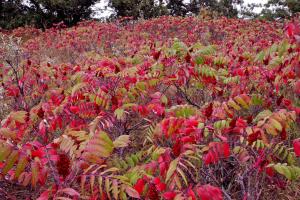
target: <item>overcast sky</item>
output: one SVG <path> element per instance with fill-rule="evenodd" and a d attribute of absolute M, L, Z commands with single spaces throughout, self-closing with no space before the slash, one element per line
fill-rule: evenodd
<path fill-rule="evenodd" d="M 112 10 L 108 8 L 105 7 L 108 5 L 108 0 L 101 0 L 101 2 L 96 4 L 94 7 L 94 11 L 95 10 L 97 14 L 95 15 L 96 19 L 98 17 L 105 17 L 109 16 L 112 12 Z M 259 3 L 263 4 L 267 2 L 269 0 L 244 0 L 245 4 L 258 3 Z M 98 10 L 100 9 L 104 9 L 100 12 L 97 12 L 97 8 Z M 259 9 L 255 10 L 258 12 L 261 10 Z M 186 0 L 186 2 L 189 2 L 189 0 Z"/>

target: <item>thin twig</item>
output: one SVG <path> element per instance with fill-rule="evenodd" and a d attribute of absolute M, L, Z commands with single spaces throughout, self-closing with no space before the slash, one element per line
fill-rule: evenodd
<path fill-rule="evenodd" d="M 24 92 L 23 89 L 19 84 L 19 78 L 18 73 L 14 66 L 13 66 L 9 60 L 5 60 L 9 65 L 12 69 L 16 79 L 16 82 L 22 96 L 24 96 Z"/>
<path fill-rule="evenodd" d="M 4 194 L 9 200 L 16 200 L 17 198 L 16 197 L 11 195 L 7 193 L 4 189 L 0 188 L 0 193 Z"/>
<path fill-rule="evenodd" d="M 182 90 L 179 86 L 175 84 L 175 87 L 179 90 L 181 95 L 183 96 L 181 97 L 184 97 L 187 102 L 192 105 L 198 108 L 199 110 L 201 107 L 201 106 L 192 101 L 187 95 L 187 94 L 183 91 Z"/>
<path fill-rule="evenodd" d="M 138 126 L 145 124 L 143 123 L 147 123 L 147 121 L 144 121 L 144 118 L 143 120 L 132 127 L 126 130 L 127 132 L 128 133 L 133 130 L 137 129 L 137 127 L 140 127 Z"/>
<path fill-rule="evenodd" d="M 49 162 L 50 169 L 54 179 L 57 186 L 60 186 L 60 181 L 56 174 L 56 170 L 54 168 L 52 164 L 52 161 L 50 159 L 47 148 L 45 148 L 45 150 L 48 162 Z"/>
<path fill-rule="evenodd" d="M 224 188 L 225 187 L 222 187 L 222 191 L 224 194 L 227 200 L 232 200 L 232 199 L 229 194 L 228 194 Z"/>

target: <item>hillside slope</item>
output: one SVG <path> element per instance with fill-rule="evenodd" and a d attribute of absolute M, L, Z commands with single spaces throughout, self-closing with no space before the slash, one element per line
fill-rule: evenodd
<path fill-rule="evenodd" d="M 56 27 L 45 31 L 29 28 L 21 28 L 1 35 L 0 58 L 1 91 L 0 166 L 1 177 L 0 190 L 5 191 L 6 184 L 14 184 L 28 191 L 23 196 L 13 195 L 13 187 L 1 198 L 34 199 L 144 199 L 156 200 L 161 199 L 208 199 L 296 199 L 299 194 L 300 162 L 300 128 L 299 124 L 300 104 L 300 27 L 297 19 L 285 23 L 254 20 L 162 17 L 157 19 L 135 22 L 125 20 L 113 23 L 84 22 L 73 28 Z"/>

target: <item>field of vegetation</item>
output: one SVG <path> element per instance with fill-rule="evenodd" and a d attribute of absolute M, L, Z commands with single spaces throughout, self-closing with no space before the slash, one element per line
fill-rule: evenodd
<path fill-rule="evenodd" d="M 285 22 L 220 18 L 216 19 L 193 17 L 160 17 L 155 19 L 135 21 L 125 19 L 112 23 L 85 21 L 72 28 L 65 28 L 61 23 L 44 32 L 33 28 L 20 28 L 0 33 L 0 177 L 0 199 L 31 199 L 46 200 L 95 199 L 202 200 L 240 199 L 245 200 L 274 199 L 299 200 L 300 191 L 300 23 L 298 18 Z"/>

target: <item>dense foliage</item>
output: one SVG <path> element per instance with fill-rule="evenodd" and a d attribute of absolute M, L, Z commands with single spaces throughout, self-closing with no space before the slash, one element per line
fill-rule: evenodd
<path fill-rule="evenodd" d="M 177 17 L 163 17 L 146 21 L 106 23 L 84 22 L 75 27 L 66 29 L 58 26 L 43 32 L 37 29 L 19 28 L 1 36 L 0 54 L 1 58 L 0 69 L 1 82 L 0 95 L 1 102 L 0 155 L 0 169 L 2 181 L 24 187 L 31 191 L 27 197 L 34 199 L 147 199 L 151 200 L 166 199 L 216 200 L 225 199 L 294 199 L 299 195 L 300 161 L 300 128 L 299 124 L 300 104 L 300 28 L 298 19 L 284 23 L 254 20 L 181 18 Z M 0 183 L 1 199 L 9 198 L 26 199 L 16 193 L 9 193 Z"/>
<path fill-rule="evenodd" d="M 26 25 L 44 29 L 47 28 L 52 27 L 53 24 L 63 22 L 68 26 L 73 26 L 83 19 L 90 19 L 93 13 L 91 8 L 97 3 L 108 3 L 109 8 L 114 11 L 111 16 L 107 16 L 110 20 L 121 17 L 130 17 L 134 19 L 140 19 L 138 18 L 148 19 L 165 15 L 180 16 L 184 16 L 193 14 L 198 15 L 201 9 L 205 8 L 227 17 L 237 17 L 238 11 L 235 5 L 244 3 L 242 0 L 223 0 L 219 1 L 215 0 L 193 0 L 188 3 L 188 2 L 181 0 L 161 0 L 157 1 L 153 0 L 110 0 L 106 2 L 103 0 L 70 0 L 66 1 L 58 0 L 29 0 L 24 3 L 26 1 L 20 0 L 5 0 L 0 2 L 0 27 L 4 29 L 11 29 Z"/>
<path fill-rule="evenodd" d="M 1 0 L 0 5 L 0 28 L 6 29 L 10 29 L 18 27 L 27 25 L 45 29 L 45 28 L 50 27 L 55 23 L 63 22 L 66 26 L 72 26 L 76 24 L 84 19 L 90 19 L 92 11 L 91 8 L 98 0 L 29 0 L 25 1 L 21 0 Z"/>
<path fill-rule="evenodd" d="M 166 15 L 177 16 L 196 16 L 205 14 L 208 11 L 215 16 L 222 16 L 230 18 L 234 18 L 238 17 L 243 18 L 247 17 L 260 19 L 259 18 L 271 20 L 278 19 L 285 19 L 295 17 L 300 11 L 300 1 L 296 0 L 270 0 L 265 4 L 245 4 L 243 0 L 192 0 L 188 1 L 184 0 L 99 0 L 69 0 L 65 1 L 61 0 L 2 0 L 0 3 L 0 28 L 5 29 L 11 29 L 24 26 L 30 26 L 44 29 L 49 28 L 58 23 L 62 22 L 69 27 L 76 25 L 79 21 L 90 19 L 95 16 L 105 21 L 111 21 L 118 18 L 129 17 L 133 19 L 148 19 Z M 95 3 L 108 4 L 103 8 L 99 8 Z M 100 18 L 104 11 L 110 11 L 111 15 L 104 15 Z M 262 11 L 257 12 L 259 6 Z"/>
<path fill-rule="evenodd" d="M 265 18 L 270 19 L 286 18 L 294 15 L 300 12 L 300 1 L 296 0 L 268 0 L 267 4 L 265 9 L 263 9 L 262 14 Z"/>

